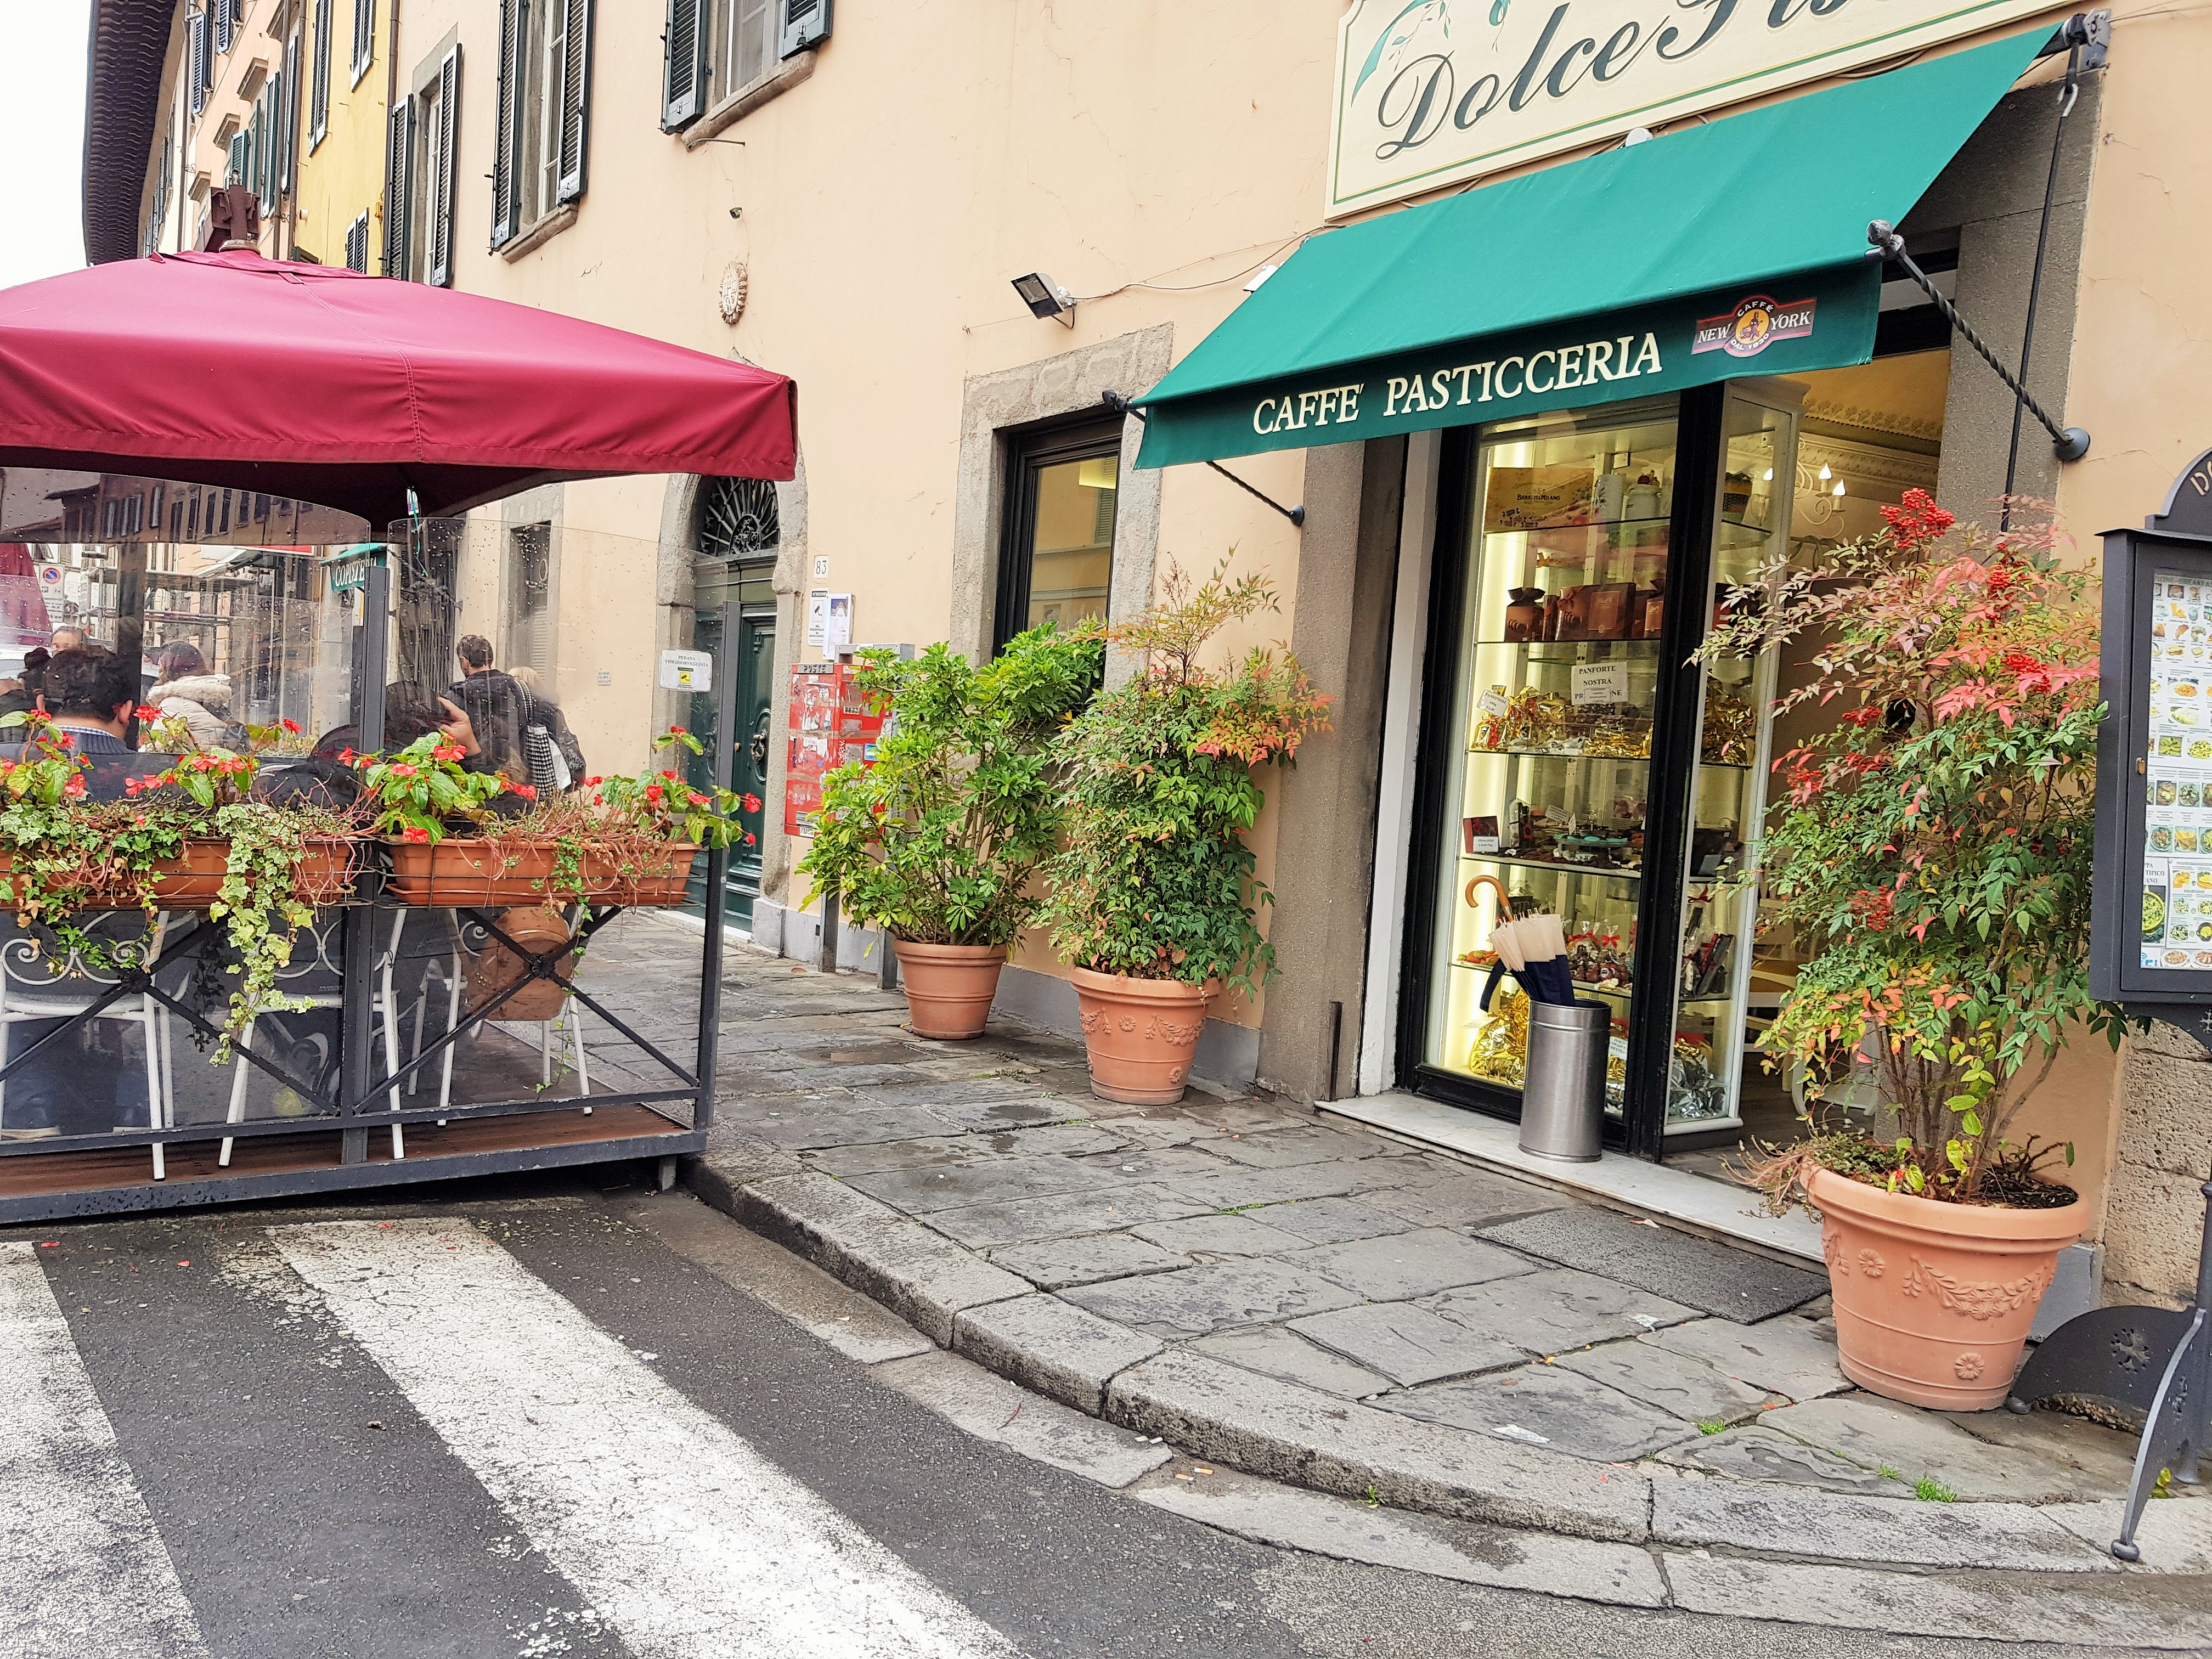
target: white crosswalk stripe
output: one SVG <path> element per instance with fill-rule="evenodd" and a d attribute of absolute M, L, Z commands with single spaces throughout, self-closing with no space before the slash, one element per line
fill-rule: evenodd
<path fill-rule="evenodd" d="M 692 1659 L 729 1653 L 751 1659 L 1012 1659 L 1013 1648 L 987 1626 L 698 1407 L 495 1243 L 463 1222 L 317 1223 L 270 1230 L 277 1249 L 545 1556 L 568 1578 L 640 1659 Z"/>
<path fill-rule="evenodd" d="M 207 1649 L 162 1540 L 118 1449 L 116 1438 L 30 1243 L 0 1243 L 0 1653 L 20 1659 L 206 1659 Z"/>

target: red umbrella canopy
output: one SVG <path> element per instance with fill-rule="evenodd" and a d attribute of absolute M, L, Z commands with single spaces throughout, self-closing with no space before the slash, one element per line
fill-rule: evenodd
<path fill-rule="evenodd" d="M 0 465 L 123 473 L 248 489 L 354 512 L 376 526 L 405 515 L 411 487 L 424 514 L 449 514 L 547 481 L 663 471 L 780 479 L 794 476 L 795 386 L 788 377 L 553 313 L 416 283 L 232 252 L 167 255 L 116 262 L 0 291 Z"/>

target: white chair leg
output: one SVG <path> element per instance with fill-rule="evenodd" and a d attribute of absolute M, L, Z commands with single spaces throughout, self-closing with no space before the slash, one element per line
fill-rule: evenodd
<path fill-rule="evenodd" d="M 9 1060 L 10 1036 L 13 1021 L 5 1010 L 4 1003 L 0 1003 L 0 1072 L 3 1072 Z M 0 1081 L 0 1125 L 4 1123 L 5 1081 Z"/>
<path fill-rule="evenodd" d="M 249 1064 L 240 1054 L 234 1057 L 234 1075 L 231 1095 L 226 1121 L 233 1125 L 243 1121 L 250 1076 Z M 230 1163 L 234 1139 L 227 1137 L 222 1140 L 218 1160 L 219 1167 L 228 1167 Z M 237 1047 L 249 1047 L 255 1021 L 250 1017 L 237 1041 Z"/>
<path fill-rule="evenodd" d="M 541 1089 L 550 1085 L 552 1077 L 551 1035 L 557 1021 L 539 1021 L 541 1062 Z"/>
<path fill-rule="evenodd" d="M 590 1089 L 587 1064 L 581 1027 L 580 1006 L 572 995 L 568 1001 L 566 1014 L 568 1039 L 577 1076 L 579 1092 L 588 1098 Z M 592 1115 L 594 1108 L 587 1103 L 583 1109 L 584 1115 Z"/>
<path fill-rule="evenodd" d="M 460 953 L 457 949 L 449 967 L 447 1042 L 442 1055 L 441 1080 L 439 1104 L 441 1111 L 450 1104 L 453 1063 L 458 1046 L 458 1031 L 462 1004 L 462 967 Z M 443 1127 L 446 1120 L 441 1117 L 437 1122 Z"/>
<path fill-rule="evenodd" d="M 157 1006 L 146 997 L 139 1018 L 145 1036 L 149 1127 L 157 1132 L 167 1127 L 161 1088 L 161 1046 Z M 152 1146 L 154 1179 L 158 1182 L 166 1179 L 164 1145 L 156 1139 Z"/>
<path fill-rule="evenodd" d="M 411 1097 L 417 1092 L 420 1074 L 418 1064 L 422 1048 L 423 1027 L 427 1016 L 428 988 L 417 998 L 413 1007 L 412 1036 L 410 1056 L 410 1066 L 405 1091 Z"/>

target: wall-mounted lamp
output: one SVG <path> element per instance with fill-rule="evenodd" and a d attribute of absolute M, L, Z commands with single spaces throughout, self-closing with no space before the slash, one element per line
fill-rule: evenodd
<path fill-rule="evenodd" d="M 1054 318 L 1070 329 L 1073 327 L 1073 313 L 1078 301 L 1067 290 L 1041 270 L 1012 279 L 1012 286 L 1036 319 Z"/>

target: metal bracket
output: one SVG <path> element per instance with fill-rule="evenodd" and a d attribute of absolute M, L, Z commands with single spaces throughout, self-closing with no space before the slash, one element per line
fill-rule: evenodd
<path fill-rule="evenodd" d="M 1305 521 L 1306 509 L 1303 504 L 1286 507 L 1213 460 L 1202 463 L 1286 518 L 1295 526 L 1302 527 Z M 1101 403 L 1115 413 L 1148 422 L 1146 413 L 1133 407 L 1127 395 L 1109 389 L 1101 394 Z"/>
<path fill-rule="evenodd" d="M 1888 221 L 1874 220 L 1868 226 L 1869 258 L 1895 259 L 1936 306 L 1953 330 L 1962 336 L 2052 437 L 2055 456 L 2063 462 L 2078 461 L 2088 453 L 2091 435 L 2082 428 L 2061 426 L 1987 345 L 1907 252 L 1905 241 Z"/>

